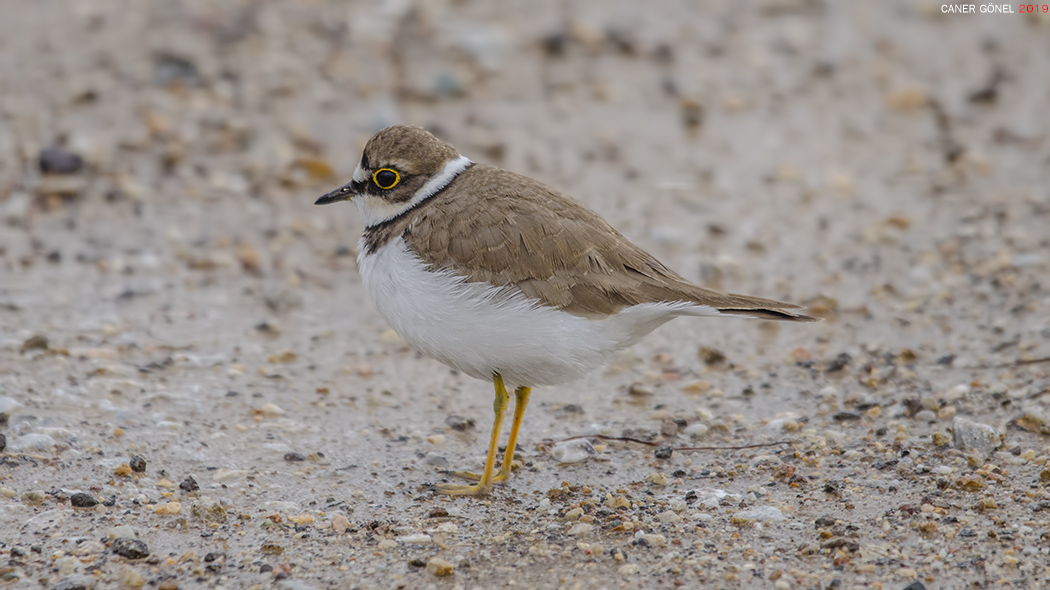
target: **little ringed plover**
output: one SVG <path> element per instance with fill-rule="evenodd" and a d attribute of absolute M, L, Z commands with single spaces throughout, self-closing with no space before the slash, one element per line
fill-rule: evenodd
<path fill-rule="evenodd" d="M 363 282 L 379 312 L 403 339 L 425 354 L 465 374 L 495 383 L 494 421 L 485 468 L 474 485 L 444 485 L 438 490 L 452 495 L 482 495 L 510 477 L 518 433 L 532 387 L 563 384 L 587 375 L 664 323 L 679 316 L 742 316 L 772 320 L 813 321 L 796 305 L 763 298 L 723 293 L 694 285 L 631 242 L 585 205 L 531 178 L 469 160 L 451 146 L 421 128 L 399 125 L 380 130 L 368 142 L 350 183 L 319 198 L 315 204 L 355 201 L 366 223 L 357 259 Z M 508 444 L 498 471 L 495 466 L 503 414 L 509 399 L 507 384 L 514 388 L 516 403 Z"/>

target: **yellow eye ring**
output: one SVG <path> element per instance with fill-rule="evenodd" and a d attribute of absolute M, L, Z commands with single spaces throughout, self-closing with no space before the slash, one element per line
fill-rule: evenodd
<path fill-rule="evenodd" d="M 376 186 L 382 189 L 387 190 L 392 188 L 400 182 L 400 174 L 395 170 L 384 168 L 375 171 L 373 175 L 373 181 Z"/>

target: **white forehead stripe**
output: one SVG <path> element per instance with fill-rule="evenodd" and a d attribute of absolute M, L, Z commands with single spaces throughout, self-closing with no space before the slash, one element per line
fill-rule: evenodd
<path fill-rule="evenodd" d="M 447 162 L 442 171 L 435 175 L 415 193 L 407 203 L 394 204 L 382 199 L 365 195 L 361 195 L 355 198 L 366 225 L 370 227 L 397 217 L 443 189 L 455 178 L 474 162 L 463 156 L 459 156 Z M 363 173 L 359 166 L 353 177 L 355 181 L 364 182 Z M 360 172 L 363 178 L 357 177 Z"/>
<path fill-rule="evenodd" d="M 356 167 L 351 179 L 356 182 L 366 182 L 367 178 L 360 164 Z"/>

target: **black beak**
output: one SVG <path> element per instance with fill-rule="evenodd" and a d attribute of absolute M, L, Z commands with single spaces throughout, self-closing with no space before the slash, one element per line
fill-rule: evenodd
<path fill-rule="evenodd" d="M 359 192 L 362 183 L 356 181 L 352 181 L 338 189 L 330 192 L 322 196 L 315 201 L 315 205 L 324 205 L 351 199 Z"/>

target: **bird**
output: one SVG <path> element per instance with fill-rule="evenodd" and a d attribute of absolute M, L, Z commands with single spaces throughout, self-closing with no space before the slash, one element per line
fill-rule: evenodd
<path fill-rule="evenodd" d="M 724 293 L 693 284 L 627 239 L 596 213 L 573 198 L 526 176 L 470 160 L 449 144 L 419 126 L 395 125 L 378 131 L 368 141 L 349 183 L 316 199 L 317 206 L 346 201 L 355 202 L 365 223 L 357 259 L 361 280 L 376 308 L 398 335 L 417 350 L 463 374 L 494 383 L 494 419 L 482 474 L 459 472 L 473 484 L 439 484 L 436 491 L 450 495 L 483 496 L 510 479 L 519 432 L 533 387 L 564 385 L 584 377 L 663 324 L 679 316 L 736 316 L 802 322 L 817 321 L 800 306 L 764 298 Z M 510 396 L 508 386 L 514 390 L 515 405 L 509 438 L 499 468 L 495 467 L 503 419 Z"/>

